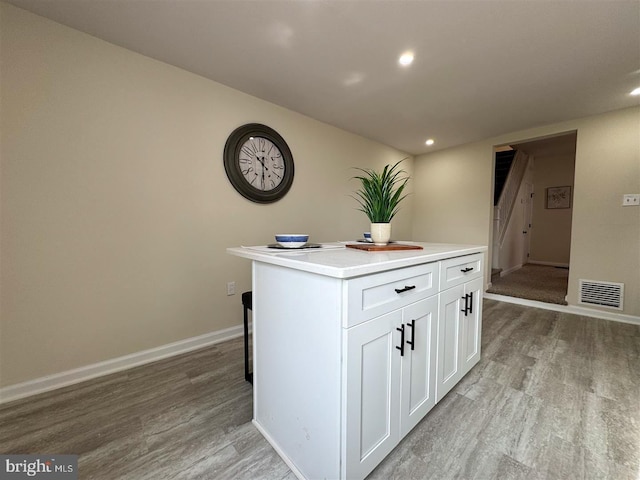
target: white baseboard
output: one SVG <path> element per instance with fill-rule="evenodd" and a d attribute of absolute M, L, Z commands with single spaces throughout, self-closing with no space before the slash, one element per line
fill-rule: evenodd
<path fill-rule="evenodd" d="M 271 436 L 261 425 L 261 424 L 253 418 L 252 423 L 263 436 L 266 439 L 276 452 L 299 480 L 306 480 L 306 478 L 291 459 L 286 455 L 284 451 L 280 446 Z"/>
<path fill-rule="evenodd" d="M 532 264 L 548 266 L 551 266 L 565 268 L 569 268 L 569 264 L 567 263 L 548 262 L 544 261 L 528 260 L 528 262 L 526 263 Z"/>
<path fill-rule="evenodd" d="M 235 326 L 161 346 L 127 355 L 32 380 L 22 383 L 0 388 L 0 404 L 6 403 L 26 397 L 49 391 L 131 368 L 195 350 L 238 337 L 244 334 L 242 326 Z"/>
<path fill-rule="evenodd" d="M 526 306 L 561 312 L 566 313 L 597 318 L 625 323 L 640 325 L 640 316 L 629 315 L 611 312 L 607 312 L 589 308 L 569 305 L 568 306 L 555 304 L 495 294 L 485 292 L 482 298 Z"/>

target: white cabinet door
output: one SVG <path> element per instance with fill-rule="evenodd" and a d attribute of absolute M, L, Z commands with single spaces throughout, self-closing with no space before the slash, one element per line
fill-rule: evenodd
<path fill-rule="evenodd" d="M 400 352 L 396 347 L 400 345 L 401 333 L 395 329 L 402 326 L 402 310 L 397 310 L 346 330 L 347 351 L 345 384 L 346 394 L 346 415 L 342 417 L 346 422 L 343 473 L 344 478 L 363 478 L 371 472 L 397 444 L 400 438 L 399 419 L 400 397 Z"/>
<path fill-rule="evenodd" d="M 461 323 L 462 308 L 464 304 L 464 285 L 458 285 L 439 294 L 440 300 L 438 323 L 438 360 L 436 389 L 437 401 L 441 400 L 462 377 L 461 358 L 461 343 L 462 338 Z"/>
<path fill-rule="evenodd" d="M 435 396 L 436 374 L 435 369 L 436 359 L 438 304 L 438 299 L 437 295 L 415 303 L 403 309 L 403 320 L 405 327 L 405 349 L 401 364 L 402 375 L 401 388 L 400 437 L 404 437 L 428 412 L 435 404 Z"/>
<path fill-rule="evenodd" d="M 482 310 L 482 298 L 483 278 L 477 278 L 462 285 L 457 286 L 440 293 L 440 302 L 438 322 L 438 366 L 436 391 L 437 396 L 436 401 L 440 401 L 480 359 Z"/>
<path fill-rule="evenodd" d="M 480 359 L 481 342 L 482 300 L 482 294 L 483 282 L 482 278 L 478 278 L 465 284 L 464 296 L 469 296 L 466 305 L 467 313 L 461 312 L 462 330 L 462 343 L 461 347 L 462 353 L 462 375 L 464 376 Z M 465 300 L 461 299 L 462 310 L 465 310 Z"/>

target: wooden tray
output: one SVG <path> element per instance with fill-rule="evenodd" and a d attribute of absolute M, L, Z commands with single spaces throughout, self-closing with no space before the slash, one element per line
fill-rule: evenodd
<path fill-rule="evenodd" d="M 420 250 L 424 248 L 417 245 L 411 245 L 395 243 L 385 245 L 363 244 L 346 244 L 346 247 L 360 250 L 369 251 L 382 251 L 415 250 Z"/>

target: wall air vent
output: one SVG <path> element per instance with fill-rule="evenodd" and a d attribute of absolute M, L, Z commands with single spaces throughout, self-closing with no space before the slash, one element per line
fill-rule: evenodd
<path fill-rule="evenodd" d="M 611 308 L 623 310 L 623 300 L 624 284 L 620 283 L 605 282 L 579 279 L 579 303 Z"/>

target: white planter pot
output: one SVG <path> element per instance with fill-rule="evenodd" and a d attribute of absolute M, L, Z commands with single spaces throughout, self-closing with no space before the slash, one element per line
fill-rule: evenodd
<path fill-rule="evenodd" d="M 372 240 L 375 245 L 384 245 L 388 244 L 390 239 L 391 233 L 391 223 L 371 223 L 370 229 L 371 235 Z"/>

